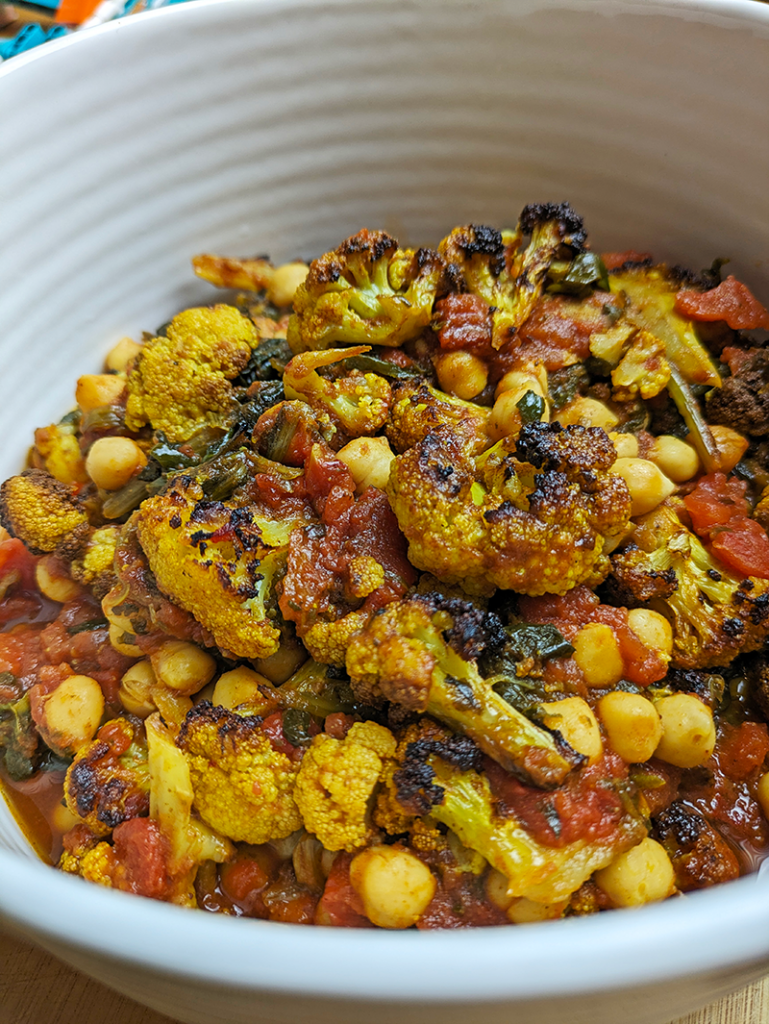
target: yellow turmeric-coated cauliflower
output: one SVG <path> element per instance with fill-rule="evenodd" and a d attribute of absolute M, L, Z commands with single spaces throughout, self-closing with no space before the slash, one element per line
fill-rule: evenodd
<path fill-rule="evenodd" d="M 62 483 L 43 470 L 29 470 L 5 481 L 0 488 L 0 522 L 14 536 L 22 540 L 34 554 L 53 552 L 64 540 L 70 540 L 75 532 L 89 531 L 87 514 L 70 487 Z"/>
<path fill-rule="evenodd" d="M 440 391 L 422 381 L 397 382 L 394 387 L 393 402 L 386 429 L 387 438 L 396 452 L 402 453 L 415 445 L 440 426 L 450 427 L 471 454 L 479 453 L 491 443 L 486 429 L 491 413 L 490 409 L 455 397 Z"/>
<path fill-rule="evenodd" d="M 129 375 L 125 423 L 130 430 L 138 430 L 148 423 L 171 443 L 183 442 L 204 424 L 218 422 L 236 406 L 236 400 L 231 382 L 247 364 L 252 351 L 258 344 L 258 336 L 253 324 L 235 308 L 221 305 L 210 308 L 191 308 L 177 315 L 167 328 L 167 336 L 154 338 L 145 344 Z"/>
<path fill-rule="evenodd" d="M 190 711 L 182 725 L 177 742 L 188 758 L 194 794 L 194 806 L 202 820 L 222 835 L 237 841 L 258 844 L 286 837 L 301 827 L 302 822 L 293 795 L 297 766 L 284 754 L 275 750 L 260 728 L 261 719 L 238 715 L 222 707 L 215 707 L 203 700 Z"/>
<path fill-rule="evenodd" d="M 281 634 L 274 622 L 277 607 L 272 594 L 275 574 L 285 566 L 290 533 L 298 521 L 292 517 L 274 518 L 259 514 L 254 506 L 237 506 L 205 498 L 202 486 L 187 476 L 176 479 L 165 494 L 146 500 L 134 517 L 138 538 L 160 589 L 176 604 L 192 614 L 213 636 L 219 646 L 239 657 L 266 658 L 277 651 Z"/>
<path fill-rule="evenodd" d="M 78 582 L 91 588 L 96 597 L 103 598 L 116 583 L 114 567 L 115 552 L 120 534 L 120 529 L 115 526 L 107 526 L 94 531 L 88 540 L 83 552 L 70 563 L 70 575 Z"/>
<path fill-rule="evenodd" d="M 317 737 L 303 759 L 296 783 L 295 798 L 306 829 L 315 834 L 326 849 L 334 851 L 343 850 L 350 852 L 366 844 L 373 832 L 370 818 L 372 798 L 387 760 L 395 755 L 397 742 L 389 730 L 373 722 L 354 723 L 344 740 L 339 740 L 325 734 Z"/>
<path fill-rule="evenodd" d="M 532 595 L 564 593 L 581 582 L 597 583 L 610 569 L 603 545 L 626 530 L 630 513 L 630 497 L 623 479 L 608 472 L 617 455 L 610 440 L 602 429 L 535 422 L 525 425 L 517 441 L 509 437 L 474 459 L 449 427 L 439 427 L 394 461 L 386 491 L 398 522 L 409 543 L 409 561 L 448 583 L 460 583 L 469 593 L 491 593 L 496 586 Z"/>

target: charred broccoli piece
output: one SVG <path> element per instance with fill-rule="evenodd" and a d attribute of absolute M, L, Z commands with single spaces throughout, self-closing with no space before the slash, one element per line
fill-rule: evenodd
<path fill-rule="evenodd" d="M 165 493 L 145 501 L 133 517 L 137 535 L 159 587 L 171 600 L 193 615 L 213 636 L 218 645 L 239 657 L 263 658 L 276 652 L 279 642 L 279 631 L 272 621 L 278 612 L 273 590 L 276 575 L 285 568 L 289 537 L 298 520 L 292 516 L 272 517 L 250 505 L 239 506 L 205 498 L 203 486 L 189 477 L 179 477 Z"/>
<path fill-rule="evenodd" d="M 707 418 L 710 422 L 731 427 L 740 433 L 761 437 L 769 434 L 769 351 L 757 348 L 739 368 L 734 375 L 725 379 L 721 388 L 710 392 L 706 399 Z"/>
<path fill-rule="evenodd" d="M 672 506 L 662 505 L 646 519 L 645 537 L 653 538 L 654 547 L 648 551 L 633 545 L 612 556 L 612 576 L 621 593 L 664 614 L 671 622 L 674 640 L 672 663 L 675 668 L 693 669 L 727 665 L 739 654 L 759 650 L 769 634 L 769 580 L 737 577 L 705 548 L 699 539 L 683 525 Z"/>
<path fill-rule="evenodd" d="M 510 340 L 530 315 L 543 290 L 548 273 L 555 259 L 565 253 L 575 255 L 584 251 L 585 234 L 582 221 L 567 203 L 528 205 L 522 211 L 516 232 L 506 237 L 494 228 L 472 225 L 456 228 L 440 243 L 439 252 L 446 262 L 460 271 L 467 290 L 483 299 L 493 308 L 492 346 L 497 350 Z M 524 236 L 530 236 L 529 244 L 521 249 L 521 241 Z"/>
<path fill-rule="evenodd" d="M 285 368 L 283 382 L 287 400 L 302 400 L 321 413 L 327 413 L 345 439 L 376 434 L 385 425 L 391 401 L 390 385 L 384 378 L 373 373 L 353 372 L 334 380 L 321 376 L 317 369 L 342 361 L 350 355 L 357 355 L 369 351 L 368 345 L 349 349 L 330 349 L 320 352 L 306 352 L 294 357 Z"/>
<path fill-rule="evenodd" d="M 490 410 L 471 402 L 467 402 L 442 392 L 422 381 L 407 381 L 394 386 L 393 401 L 386 429 L 387 437 L 396 452 L 402 453 L 425 439 L 427 435 L 442 425 L 451 428 L 456 437 L 462 440 L 469 454 L 477 454 L 489 445 L 490 441 L 486 429 L 490 416 Z"/>
<path fill-rule="evenodd" d="M 437 253 L 427 249 L 401 250 L 394 239 L 382 232 L 364 230 L 346 240 L 335 250 L 312 262 L 308 276 L 295 292 L 294 313 L 289 323 L 288 340 L 294 353 L 329 348 L 336 343 L 398 346 L 418 336 L 430 323 L 434 301 L 447 290 L 446 267 Z"/>
<path fill-rule="evenodd" d="M 25 694 L 19 698 L 0 702 L 0 753 L 4 767 L 11 779 L 19 781 L 30 777 L 36 769 L 39 758 L 39 740 L 31 714 L 29 694 Z"/>
<path fill-rule="evenodd" d="M 148 813 L 150 784 L 147 745 L 143 727 L 137 719 L 121 717 L 109 722 L 101 728 L 95 739 L 79 751 L 67 772 L 64 785 L 64 791 L 67 807 L 97 836 L 107 835 L 122 822 Z"/>
<path fill-rule="evenodd" d="M 293 796 L 298 767 L 284 754 L 273 748 L 268 738 L 260 729 L 261 718 L 239 715 L 222 707 L 214 707 L 209 701 L 202 701 L 191 710 L 182 724 L 177 743 L 186 756 L 190 769 L 195 808 L 205 823 L 231 839 L 256 844 L 284 838 L 301 827 L 302 821 Z"/>
<path fill-rule="evenodd" d="M 80 536 L 90 532 L 87 513 L 76 494 L 76 489 L 62 483 L 45 471 L 33 469 L 8 479 L 0 487 L 0 522 L 14 536 L 22 540 L 33 554 L 49 553 L 55 551 L 62 543 L 71 539 L 73 534 Z"/>
<path fill-rule="evenodd" d="M 638 843 L 647 833 L 641 818 L 623 812 L 601 838 L 577 839 L 554 846 L 543 845 L 511 814 L 496 813 L 494 797 L 488 776 L 483 772 L 476 752 L 465 748 L 466 738 L 440 736 L 427 718 L 408 731 L 398 750 L 399 767 L 392 773 L 385 800 L 389 802 L 389 818 L 393 825 L 402 825 L 415 813 L 448 827 L 465 847 L 480 854 L 508 880 L 508 896 L 527 898 L 536 902 L 553 903 L 566 899 L 596 870 L 606 866 L 620 853 Z M 388 816 L 381 817 L 385 801 L 379 800 L 377 817 L 386 822 Z M 397 807 L 404 815 L 403 822 L 398 822 Z"/>
<path fill-rule="evenodd" d="M 496 586 L 534 595 L 565 592 L 582 582 L 598 583 L 610 566 L 603 552 L 606 543 L 626 530 L 631 504 L 625 482 L 610 472 L 617 455 L 610 440 L 601 429 L 534 422 L 523 427 L 517 441 L 509 437 L 473 460 L 450 428 L 440 426 L 393 462 L 387 489 L 392 508 L 409 543 L 409 557 L 412 564 L 448 583 L 459 583 L 470 592 L 490 594 Z"/>
<path fill-rule="evenodd" d="M 129 430 L 136 431 L 148 423 L 171 443 L 184 441 L 207 423 L 222 423 L 237 407 L 237 400 L 231 382 L 248 363 L 252 350 L 259 342 L 253 324 L 233 307 L 217 306 L 213 308 L 192 308 L 178 314 L 168 326 L 166 336 L 150 339 L 144 346 L 129 374 L 125 423 Z"/>
<path fill-rule="evenodd" d="M 349 852 L 366 844 L 372 836 L 371 809 L 372 798 L 381 777 L 384 765 L 395 754 L 396 740 L 389 730 L 372 721 L 355 723 L 342 741 L 325 734 L 316 737 L 303 758 L 296 781 L 294 796 L 306 829 L 317 836 L 327 850 L 345 850 Z"/>
<path fill-rule="evenodd" d="M 417 595 L 386 607 L 350 644 L 347 653 L 347 668 L 354 693 L 364 702 L 379 703 L 386 699 L 412 712 L 427 713 L 474 740 L 480 748 L 506 768 L 539 786 L 552 789 L 583 759 L 557 737 L 531 722 L 494 691 L 477 670 L 476 659 L 486 647 L 504 643 L 507 638 L 496 615 L 480 611 L 467 602 L 430 595 Z"/>

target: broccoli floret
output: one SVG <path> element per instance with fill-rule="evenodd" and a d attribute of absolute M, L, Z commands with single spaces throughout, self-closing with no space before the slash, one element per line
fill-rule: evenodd
<path fill-rule="evenodd" d="M 565 251 L 572 255 L 583 252 L 586 237 L 582 221 L 567 203 L 529 205 L 522 211 L 516 232 L 505 236 L 492 227 L 471 225 L 454 229 L 440 244 L 439 251 L 446 262 L 460 271 L 468 291 L 484 299 L 494 310 L 492 318 L 492 346 L 498 350 L 512 339 L 517 331 L 528 318 L 541 294 L 553 261 Z M 531 235 L 529 244 L 521 249 L 522 237 Z"/>
<path fill-rule="evenodd" d="M 472 739 L 486 753 L 508 769 L 544 788 L 556 786 L 583 759 L 555 736 L 531 722 L 494 691 L 481 676 L 474 661 L 488 645 L 503 644 L 506 638 L 498 617 L 480 611 L 467 602 L 443 598 L 438 595 L 417 595 L 388 606 L 350 643 L 347 653 L 347 667 L 354 693 L 364 702 L 392 701 L 409 711 L 429 714 Z"/>
<path fill-rule="evenodd" d="M 35 772 L 38 760 L 39 739 L 31 716 L 29 694 L 24 694 L 21 698 L 0 702 L 0 753 L 4 767 L 11 779 L 18 781 L 28 778 Z"/>
<path fill-rule="evenodd" d="M 673 508 L 663 505 L 647 517 L 644 535 L 650 539 L 648 551 L 632 545 L 612 557 L 612 573 L 621 594 L 637 598 L 668 618 L 673 628 L 673 645 L 672 666 L 689 669 L 728 665 L 738 654 L 759 650 L 769 634 L 769 580 L 737 577 L 721 562 L 707 551 L 699 539 L 682 524 Z"/>
<path fill-rule="evenodd" d="M 255 506 L 240 506 L 206 498 L 202 485 L 188 477 L 178 477 L 164 494 L 145 501 L 134 516 L 137 535 L 159 587 L 173 602 L 192 614 L 213 637 L 218 645 L 239 657 L 254 658 L 268 657 L 278 649 L 280 632 L 272 620 L 278 611 L 272 591 L 276 575 L 285 568 L 290 534 L 299 521 L 295 514 L 273 517 L 259 512 Z"/>
<path fill-rule="evenodd" d="M 213 308 L 192 308 L 178 314 L 167 327 L 167 336 L 151 339 L 145 344 L 128 377 L 128 398 L 126 408 L 126 426 L 135 432 L 148 423 L 171 443 L 184 441 L 206 423 L 222 423 L 238 405 L 231 382 L 248 363 L 252 350 L 259 342 L 253 323 L 232 307 L 217 306 Z"/>
<path fill-rule="evenodd" d="M 186 755 L 190 770 L 195 808 L 205 823 L 233 840 L 257 844 L 284 838 L 301 827 L 302 821 L 293 796 L 298 767 L 284 754 L 274 749 L 260 728 L 261 718 L 240 715 L 202 700 L 190 711 L 182 725 L 177 742 Z"/>
<path fill-rule="evenodd" d="M 75 489 L 58 481 L 46 471 L 32 469 L 5 481 L 0 488 L 0 522 L 12 535 L 21 539 L 34 554 L 50 553 L 54 551 L 65 541 L 71 540 L 73 534 L 81 536 L 90 532 L 87 513 L 76 495 Z"/>
<path fill-rule="evenodd" d="M 725 379 L 721 388 L 710 392 L 705 400 L 708 420 L 712 423 L 728 426 L 743 434 L 761 437 L 769 435 L 769 351 L 757 348 L 739 368 L 734 375 Z"/>
<path fill-rule="evenodd" d="M 373 373 L 353 372 L 334 380 L 321 376 L 317 371 L 320 367 L 332 365 L 352 355 L 358 355 L 370 350 L 367 345 L 349 349 L 330 349 L 320 352 L 308 352 L 295 356 L 285 368 L 283 382 L 286 398 L 302 400 L 321 413 L 327 413 L 336 427 L 341 431 L 343 441 L 362 436 L 373 436 L 385 425 L 392 397 L 390 386 L 384 378 Z"/>
<path fill-rule="evenodd" d="M 438 254 L 428 249 L 400 250 L 396 241 L 382 232 L 364 230 L 345 241 L 335 250 L 312 262 L 308 276 L 295 293 L 294 314 L 289 322 L 288 340 L 293 352 L 330 348 L 334 343 L 397 346 L 419 336 L 430 323 L 434 301 L 447 290 L 446 268 Z"/>
<path fill-rule="evenodd" d="M 565 592 L 581 582 L 598 583 L 609 569 L 603 546 L 626 529 L 630 512 L 629 494 L 623 480 L 610 472 L 617 453 L 602 429 L 534 422 L 524 426 L 517 440 L 508 437 L 474 460 L 450 428 L 441 426 L 393 461 L 386 493 L 409 545 L 410 563 L 448 583 L 459 583 L 469 592 L 490 594 L 496 586 L 534 595 Z"/>
<path fill-rule="evenodd" d="M 490 409 L 448 395 L 421 381 L 408 381 L 396 385 L 394 389 L 393 402 L 386 430 L 387 436 L 396 452 L 402 453 L 425 439 L 427 435 L 442 425 L 451 428 L 455 436 L 463 441 L 463 447 L 471 454 L 477 454 L 489 445 L 490 441 L 486 428 L 490 417 Z"/>
<path fill-rule="evenodd" d="M 146 738 L 142 727 L 138 720 L 123 717 L 112 720 L 103 726 L 93 741 L 81 749 L 68 769 L 64 785 L 64 793 L 68 808 L 97 836 L 106 836 L 122 822 L 135 817 L 145 816 L 149 810 L 150 781 Z"/>
<path fill-rule="evenodd" d="M 294 796 L 306 829 L 316 835 L 326 849 L 351 851 L 366 844 L 373 835 L 370 812 L 373 794 L 380 780 L 385 762 L 395 754 L 396 740 L 388 729 L 369 721 L 353 725 L 342 741 L 326 735 L 317 736 L 303 758 L 297 779 Z"/>

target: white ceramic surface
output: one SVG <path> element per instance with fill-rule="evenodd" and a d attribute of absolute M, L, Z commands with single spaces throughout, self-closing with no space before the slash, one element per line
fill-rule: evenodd
<path fill-rule="evenodd" d="M 732 257 L 730 268 L 769 300 L 769 7 L 747 0 L 199 0 L 55 43 L 0 66 L 0 437 L 0 474 L 16 471 L 34 428 L 69 409 L 76 375 L 99 367 L 100 357 L 120 335 L 153 328 L 184 304 L 212 298 L 213 290 L 193 279 L 188 260 L 194 252 L 269 253 L 277 259 L 319 253 L 363 225 L 388 228 L 405 242 L 433 242 L 457 222 L 513 223 L 524 202 L 568 199 L 583 216 L 597 248 L 651 250 L 662 258 L 700 268 L 717 256 Z M 718 997 L 769 968 L 769 884 L 751 879 L 644 910 L 515 929 L 436 934 L 331 931 L 210 917 L 101 890 L 55 873 L 36 862 L 5 807 L 0 805 L 0 912 L 60 956 L 146 1004 L 195 1024 L 277 1022 L 493 1022 L 659 1023 Z"/>

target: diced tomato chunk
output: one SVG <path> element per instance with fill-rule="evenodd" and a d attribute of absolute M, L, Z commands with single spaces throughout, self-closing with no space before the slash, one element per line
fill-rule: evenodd
<path fill-rule="evenodd" d="M 718 741 L 719 755 L 718 760 L 720 768 L 727 777 L 735 781 L 744 781 L 754 772 L 762 767 L 769 751 L 769 731 L 765 723 L 743 722 L 738 728 L 725 723 L 720 728 Z"/>
<path fill-rule="evenodd" d="M 725 529 L 714 535 L 711 546 L 714 553 L 727 565 L 745 576 L 769 579 L 769 537 L 761 526 L 753 519 L 743 518 L 738 521 L 730 520 Z"/>
<path fill-rule="evenodd" d="M 769 537 L 759 523 L 748 517 L 748 505 L 745 497 L 746 483 L 732 478 L 728 480 L 722 472 L 701 478 L 694 490 L 684 500 L 696 533 L 710 541 L 713 553 L 729 567 L 742 575 L 769 579 Z"/>
<path fill-rule="evenodd" d="M 748 287 L 730 275 L 714 289 L 704 292 L 686 289 L 678 292 L 676 296 L 676 311 L 692 319 L 702 321 L 725 321 L 733 330 L 769 329 L 769 312 L 755 297 Z"/>
<path fill-rule="evenodd" d="M 735 516 L 746 517 L 749 508 L 745 497 L 746 483 L 735 478 L 728 478 L 722 473 L 716 473 L 701 478 L 694 490 L 683 499 L 692 520 L 692 524 L 696 533 L 706 535 L 713 527 L 725 525 Z"/>

